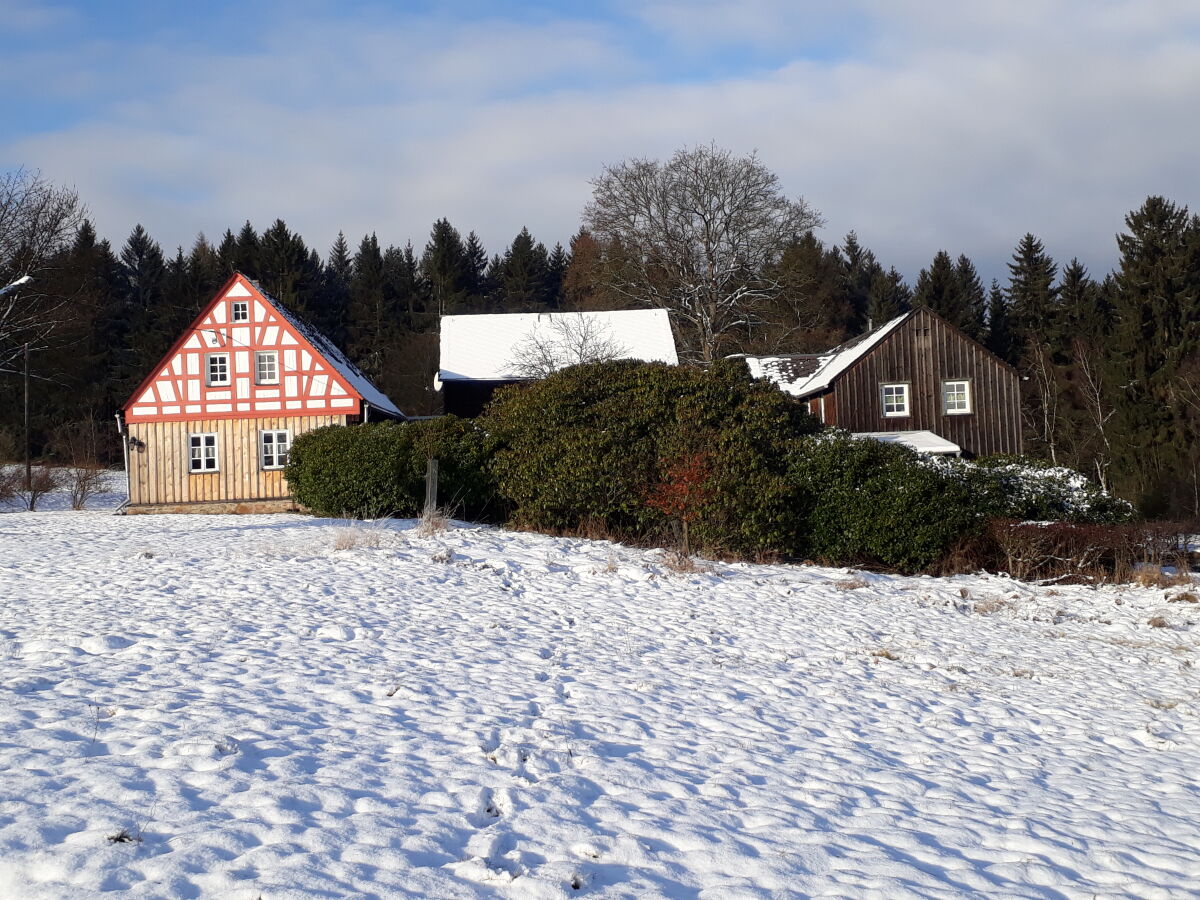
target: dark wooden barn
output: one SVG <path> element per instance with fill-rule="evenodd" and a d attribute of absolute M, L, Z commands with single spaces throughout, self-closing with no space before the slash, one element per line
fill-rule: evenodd
<path fill-rule="evenodd" d="M 1015 369 L 932 311 L 919 307 L 827 353 L 746 358 L 753 374 L 775 382 L 786 392 L 807 401 L 812 412 L 826 423 L 857 433 L 894 439 L 933 452 L 957 452 L 970 457 L 1023 452 L 1019 377 Z M 942 443 L 918 435 L 932 432 Z"/>

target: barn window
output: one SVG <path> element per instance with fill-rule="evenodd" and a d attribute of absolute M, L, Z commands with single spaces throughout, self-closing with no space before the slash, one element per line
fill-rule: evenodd
<path fill-rule="evenodd" d="M 966 380 L 951 380 L 943 382 L 943 407 L 946 415 L 971 414 L 970 382 Z"/>
<path fill-rule="evenodd" d="M 290 443 L 290 432 L 286 430 L 260 431 L 260 461 L 263 469 L 278 469 L 287 466 Z"/>
<path fill-rule="evenodd" d="M 233 301 L 231 305 L 231 318 L 232 322 L 244 322 L 249 321 L 249 305 L 248 301 Z"/>
<path fill-rule="evenodd" d="M 201 473 L 218 471 L 217 439 L 216 433 L 198 433 L 189 435 L 189 473 Z"/>
<path fill-rule="evenodd" d="M 909 385 L 905 383 L 882 384 L 882 400 L 883 416 L 888 417 L 905 417 L 909 415 Z"/>
<path fill-rule="evenodd" d="M 276 351 L 258 351 L 256 355 L 256 383 L 260 385 L 271 384 L 278 384 L 279 380 L 278 376 L 277 355 Z"/>
<path fill-rule="evenodd" d="M 226 386 L 230 384 L 229 365 L 229 355 L 225 353 L 216 353 L 207 355 L 207 386 Z"/>

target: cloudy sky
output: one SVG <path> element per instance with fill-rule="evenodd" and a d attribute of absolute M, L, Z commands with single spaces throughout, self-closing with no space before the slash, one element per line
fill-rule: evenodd
<path fill-rule="evenodd" d="M 998 274 L 1023 232 L 1039 234 L 1057 259 L 1079 256 L 1098 275 L 1112 267 L 1123 216 L 1153 192 L 1200 209 L 1200 3 L 1195 0 L 610 0 L 522 3 L 505 0 L 205 2 L 0 0 L 0 169 L 27 166 L 79 189 L 102 233 L 119 245 L 138 221 L 169 249 L 250 219 L 261 228 L 280 216 L 323 252 L 342 228 L 353 240 L 372 230 L 386 243 L 423 245 L 433 219 L 445 215 L 463 231 L 475 229 L 491 251 L 501 250 L 524 224 L 546 243 L 569 240 L 601 166 L 634 156 L 664 157 L 681 146 L 713 142 L 742 154 L 756 150 L 790 194 L 806 197 L 829 221 L 820 236 L 835 243 L 848 230 L 911 278 L 940 249 L 972 255 L 987 278 Z"/>

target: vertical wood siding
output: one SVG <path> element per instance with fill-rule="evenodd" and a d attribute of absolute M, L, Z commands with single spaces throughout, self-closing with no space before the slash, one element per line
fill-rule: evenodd
<path fill-rule="evenodd" d="M 837 382 L 827 397 L 826 408 L 829 422 L 855 432 L 929 430 L 959 445 L 967 454 L 975 456 L 1022 452 L 1022 428 L 1018 377 L 1015 371 L 940 319 L 921 310 L 851 368 Z M 942 381 L 966 379 L 971 383 L 971 414 L 947 415 L 942 410 Z M 884 418 L 880 388 L 882 383 L 910 383 L 910 416 Z"/>
<path fill-rule="evenodd" d="M 282 470 L 263 470 L 259 458 L 259 432 L 263 430 L 289 430 L 292 438 L 318 427 L 347 424 L 347 416 L 341 415 L 264 417 L 247 419 L 205 419 L 179 422 L 132 422 L 128 424 L 129 435 L 145 444 L 144 450 L 130 450 L 130 503 L 134 505 L 285 499 L 290 495 Z M 193 474 L 188 472 L 189 450 L 188 435 L 195 433 L 216 433 L 219 471 Z"/>

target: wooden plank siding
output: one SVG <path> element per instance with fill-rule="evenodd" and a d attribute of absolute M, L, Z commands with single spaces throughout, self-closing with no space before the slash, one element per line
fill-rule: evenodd
<path fill-rule="evenodd" d="M 288 430 L 293 438 L 304 432 L 328 425 L 347 425 L 347 415 L 257 417 L 241 419 L 199 419 L 191 421 L 128 422 L 128 436 L 144 445 L 129 451 L 129 501 L 131 505 L 170 505 L 276 499 L 286 499 L 290 494 L 282 470 L 263 470 L 259 457 L 259 432 L 263 430 Z M 189 434 L 212 433 L 217 434 L 218 472 L 189 474 Z"/>
<path fill-rule="evenodd" d="M 968 456 L 1023 452 L 1018 375 L 1015 370 L 942 319 L 919 309 L 912 317 L 842 374 L 825 395 L 826 422 L 856 432 L 928 430 L 958 444 Z M 910 383 L 910 415 L 903 417 L 883 417 L 881 387 L 884 383 Z M 948 380 L 969 380 L 971 413 L 948 415 L 943 412 L 942 382 Z"/>

